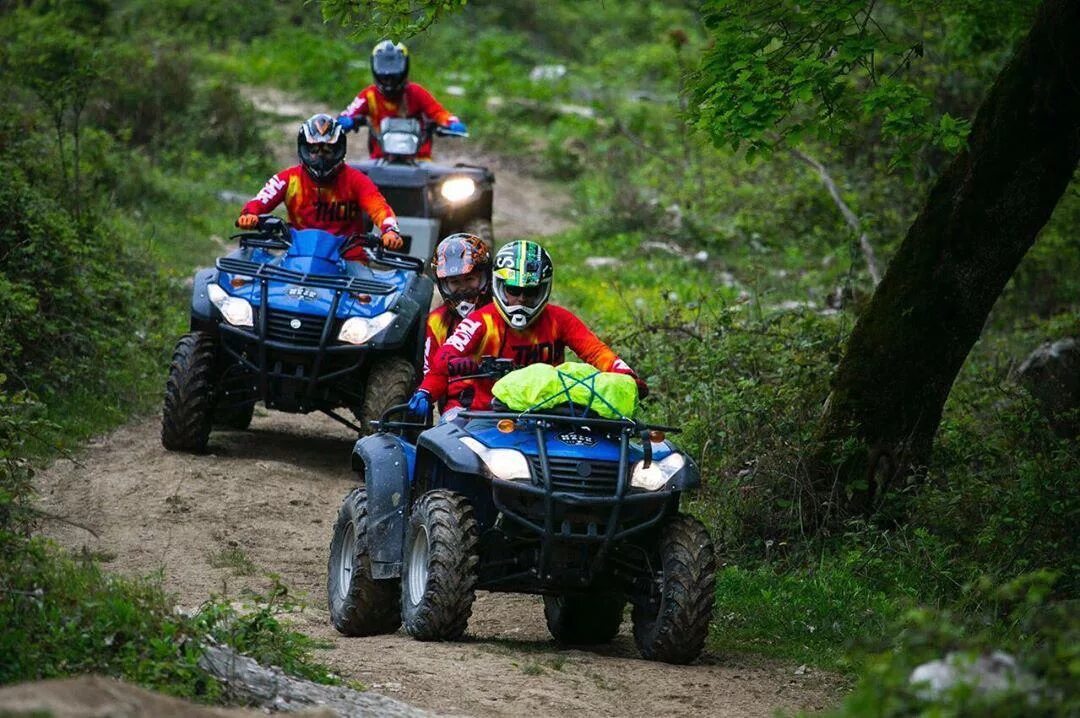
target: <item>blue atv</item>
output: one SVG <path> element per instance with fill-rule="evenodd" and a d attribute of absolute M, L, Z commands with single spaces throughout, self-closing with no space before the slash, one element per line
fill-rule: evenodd
<path fill-rule="evenodd" d="M 547 626 L 558 643 L 572 645 L 607 644 L 617 635 L 629 602 L 636 646 L 645 659 L 687 664 L 699 656 L 707 636 L 713 603 L 715 564 L 713 544 L 702 522 L 678 510 L 683 492 L 700 486 L 696 463 L 664 437 L 675 430 L 626 418 L 608 419 L 569 403 L 553 409 L 517 411 L 463 411 L 453 421 L 439 425 L 390 419 L 408 407 L 391 407 L 378 423 L 378 432 L 358 440 L 351 460 L 363 484 L 348 495 L 340 509 L 330 548 L 328 594 L 332 623 L 343 635 L 358 636 L 395 632 L 403 622 L 407 633 L 420 640 L 456 640 L 465 633 L 476 589 L 542 595 Z M 505 374 L 509 360 L 484 359 L 485 376 Z"/>
<path fill-rule="evenodd" d="M 240 249 L 217 260 L 216 268 L 199 271 L 195 276 L 191 308 L 191 331 L 180 338 L 175 348 L 166 386 L 162 422 L 162 443 L 167 450 L 204 453 L 212 428 L 245 429 L 250 423 L 255 402 L 262 401 L 267 408 L 295 413 L 322 412 L 357 431 L 409 396 L 422 362 L 425 322 L 434 287 L 420 259 L 385 251 L 373 234 L 345 239 L 320 230 L 294 230 L 274 215 L 262 215 L 256 230 L 235 235 Z M 375 248 L 368 268 L 340 258 L 357 244 Z M 344 407 L 352 410 L 358 425 L 335 411 Z"/>

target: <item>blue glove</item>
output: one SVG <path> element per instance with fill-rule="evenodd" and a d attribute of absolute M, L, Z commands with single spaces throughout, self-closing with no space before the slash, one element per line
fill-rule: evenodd
<path fill-rule="evenodd" d="M 414 415 L 423 417 L 427 417 L 430 411 L 430 394 L 424 390 L 417 390 L 410 399 L 408 403 L 409 412 Z"/>
<path fill-rule="evenodd" d="M 453 133 L 462 134 L 467 134 L 467 129 L 465 124 L 459 120 L 454 120 L 447 125 L 446 129 Z"/>
<path fill-rule="evenodd" d="M 338 125 L 346 132 L 351 130 L 355 127 L 356 123 L 355 119 L 353 117 L 346 115 L 342 115 L 337 118 Z"/>

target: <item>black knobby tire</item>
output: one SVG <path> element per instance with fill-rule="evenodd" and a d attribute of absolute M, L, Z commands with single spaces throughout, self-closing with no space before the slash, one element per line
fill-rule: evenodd
<path fill-rule="evenodd" d="M 602 594 L 593 595 L 544 596 L 544 614 L 549 631 L 557 642 L 567 645 L 592 645 L 608 643 L 617 635 L 622 621 L 624 608 L 626 601 L 622 595 Z"/>
<path fill-rule="evenodd" d="M 474 602 L 478 560 L 478 532 L 472 506 L 463 496 L 447 490 L 433 490 L 421 496 L 412 507 L 406 539 L 401 585 L 402 617 L 407 633 L 420 640 L 455 640 L 464 635 Z"/>
<path fill-rule="evenodd" d="M 716 564 L 713 545 L 705 526 L 693 517 L 678 513 L 666 523 L 660 535 L 659 558 L 662 569 L 661 600 L 650 609 L 645 602 L 636 603 L 632 615 L 635 641 L 642 656 L 647 659 L 677 664 L 690 663 L 700 655 L 707 637 L 714 600 Z"/>
<path fill-rule="evenodd" d="M 165 450 L 205 453 L 211 427 L 214 398 L 214 371 L 216 348 L 213 336 L 205 332 L 191 332 L 181 337 L 175 347 L 167 381 L 163 407 L 161 439 Z"/>
<path fill-rule="evenodd" d="M 252 420 L 254 411 L 254 401 L 240 406 L 222 407 L 215 408 L 212 422 L 214 426 L 235 430 L 244 430 L 248 428 Z"/>
<path fill-rule="evenodd" d="M 364 392 L 364 398 L 361 406 L 353 410 L 354 415 L 362 428 L 365 435 L 372 432 L 370 422 L 379 419 L 389 407 L 407 402 L 415 388 L 416 374 L 414 367 L 409 361 L 401 357 L 385 357 L 374 360 L 369 373 Z"/>
<path fill-rule="evenodd" d="M 484 242 L 490 252 L 494 253 L 494 235 L 492 221 L 489 219 L 476 218 L 469 221 L 463 226 L 463 232 L 476 235 Z"/>
<path fill-rule="evenodd" d="M 365 489 L 356 488 L 346 497 L 340 509 L 331 541 L 327 583 L 328 601 L 332 624 L 341 633 L 348 636 L 364 636 L 392 633 L 402 624 L 399 602 L 400 592 L 398 579 L 376 580 L 372 578 L 367 533 L 367 498 Z"/>

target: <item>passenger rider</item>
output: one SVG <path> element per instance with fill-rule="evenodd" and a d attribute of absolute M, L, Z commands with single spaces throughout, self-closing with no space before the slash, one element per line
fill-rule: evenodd
<path fill-rule="evenodd" d="M 647 387 L 634 371 L 569 310 L 549 303 L 553 276 L 553 264 L 547 252 L 539 245 L 530 241 L 516 241 L 503 246 L 495 256 L 493 275 L 493 302 L 476 310 L 458 324 L 457 328 L 435 355 L 423 380 L 409 402 L 410 412 L 426 416 L 433 402 L 447 402 L 443 418 L 448 419 L 466 405 L 450 391 L 451 368 L 465 361 L 477 362 L 483 356 L 512 359 L 517 368 L 540 362 L 558 365 L 564 361 L 566 348 L 571 349 L 579 358 L 600 370 L 626 374 L 635 378 L 642 396 L 647 395 Z M 481 378 L 473 381 L 473 395 L 467 408 L 474 410 L 490 409 L 492 398 L 491 390 L 494 380 Z"/>

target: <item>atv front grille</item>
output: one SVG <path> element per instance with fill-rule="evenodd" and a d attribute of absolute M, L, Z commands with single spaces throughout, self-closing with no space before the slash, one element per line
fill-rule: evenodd
<path fill-rule="evenodd" d="M 548 457 L 553 490 L 580 493 L 592 495 L 614 495 L 616 490 L 619 462 L 608 462 L 581 460 L 570 458 Z M 543 472 L 539 456 L 529 457 L 535 485 L 543 485 Z"/>
<path fill-rule="evenodd" d="M 321 339 L 325 318 L 316 316 L 270 310 L 267 316 L 267 339 L 308 346 L 318 346 Z M 332 333 L 330 339 L 336 338 Z"/>

